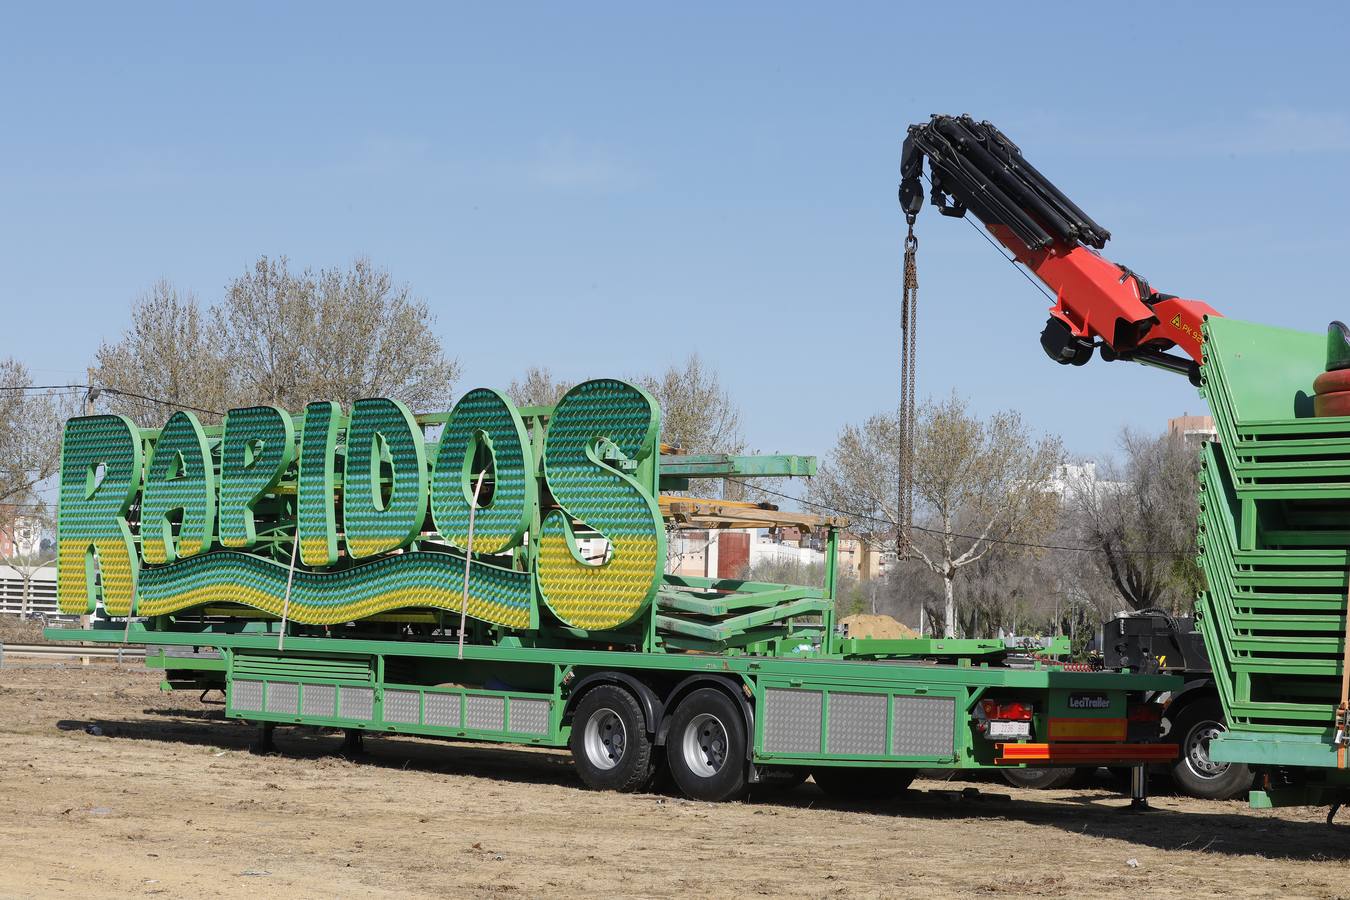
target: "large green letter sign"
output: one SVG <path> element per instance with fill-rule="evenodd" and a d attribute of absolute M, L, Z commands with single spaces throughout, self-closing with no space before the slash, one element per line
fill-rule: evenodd
<path fill-rule="evenodd" d="M 338 547 L 335 502 L 335 458 L 338 432 L 343 420 L 340 406 L 331 400 L 309 403 L 305 412 L 297 479 L 298 509 L 297 532 L 300 559 L 306 566 L 328 566 L 338 562 Z"/>
<path fill-rule="evenodd" d="M 298 436 L 288 413 L 271 405 L 233 409 L 221 428 L 204 428 L 190 412 L 175 413 L 161 430 L 142 432 L 120 415 L 71 419 L 64 435 L 59 520 L 59 596 L 63 612 L 92 612 L 100 599 L 111 615 L 158 615 L 196 610 L 229 616 L 231 607 L 247 607 L 304 624 L 338 624 L 399 610 L 463 611 L 474 618 L 506 629 L 540 628 L 542 605 L 561 625 L 584 630 L 620 629 L 647 611 L 662 574 L 665 537 L 656 502 L 658 407 L 647 393 L 622 381 L 596 380 L 575 387 L 547 416 L 535 410 L 527 422 L 507 396 L 488 388 L 467 392 L 448 416 L 415 417 L 401 402 L 379 398 L 357 400 L 348 418 L 335 401 L 309 403 Z M 444 423 L 431 464 L 422 422 Z M 584 558 L 577 540 L 586 538 L 607 548 L 600 562 Z M 139 546 L 131 513 L 140 499 Z M 142 446 L 149 448 L 142 489 Z"/>
<path fill-rule="evenodd" d="M 141 486 L 142 447 L 138 428 L 128 419 L 115 414 L 71 419 L 64 431 L 58 517 L 58 594 L 60 611 L 73 615 L 94 612 L 100 589 L 105 608 L 113 615 L 130 615 L 137 579 L 138 559 L 126 516 Z"/>
<path fill-rule="evenodd" d="M 455 407 L 440 439 L 432 492 L 432 509 L 437 529 L 448 542 L 461 549 L 467 549 L 470 511 L 477 482 L 472 464 L 481 446 L 491 460 L 492 477 L 490 501 L 484 491 L 474 515 L 474 550 L 479 553 L 500 553 L 519 544 L 537 504 L 537 485 L 528 434 L 516 408 L 506 396 L 489 389 L 476 389 L 466 394 Z"/>
<path fill-rule="evenodd" d="M 538 576 L 542 595 L 555 615 L 565 623 L 585 629 L 606 629 L 624 625 L 641 613 L 657 590 L 665 557 L 665 535 L 658 509 L 650 491 L 615 465 L 622 460 L 638 463 L 658 450 L 659 408 L 651 396 L 639 388 L 619 381 L 597 380 L 577 385 L 561 399 L 550 421 L 545 442 L 544 463 L 547 484 L 562 510 L 552 512 L 544 519 L 540 541 Z M 611 545 L 610 559 L 598 565 L 584 561 L 576 545 L 569 516 L 596 530 Z"/>
<path fill-rule="evenodd" d="M 212 544 L 214 535 L 216 496 L 210 450 L 200 424 L 191 412 L 175 412 L 161 431 L 152 451 L 148 464 L 141 506 L 142 557 L 146 563 L 157 564 L 195 555 Z M 175 518 L 178 522 L 177 535 L 174 526 Z"/>
<path fill-rule="evenodd" d="M 361 399 L 354 404 L 347 434 L 343 517 L 348 551 L 353 558 L 364 558 L 407 546 L 421 532 L 426 510 L 428 482 L 423 435 L 413 416 L 401 402 L 383 399 Z M 386 459 L 390 467 L 388 496 L 385 496 L 382 474 Z"/>
<path fill-rule="evenodd" d="M 221 465 L 219 499 L 219 532 L 221 545 L 231 548 L 248 549 L 258 544 L 254 509 L 267 493 L 274 489 L 292 462 L 294 454 L 294 429 L 290 416 L 276 406 L 259 406 L 231 410 L 226 417 L 221 445 Z"/>

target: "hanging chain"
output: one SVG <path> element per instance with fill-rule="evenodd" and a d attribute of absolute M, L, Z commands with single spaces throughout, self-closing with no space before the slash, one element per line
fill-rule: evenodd
<path fill-rule="evenodd" d="M 910 555 L 913 519 L 913 478 L 915 419 L 916 326 L 917 322 L 918 288 L 916 254 L 918 242 L 913 229 L 915 216 L 907 215 L 908 230 L 904 245 L 901 339 L 901 390 L 899 416 L 900 434 L 897 511 L 897 554 L 903 559 Z"/>

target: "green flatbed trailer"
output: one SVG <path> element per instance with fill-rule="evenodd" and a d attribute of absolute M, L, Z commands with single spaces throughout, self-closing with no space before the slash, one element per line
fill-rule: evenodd
<path fill-rule="evenodd" d="M 698 478 L 793 476 L 814 472 L 812 458 L 663 455 L 657 442 L 659 409 L 645 391 L 603 379 L 576 386 L 555 407 L 518 409 L 497 391 L 473 390 L 448 415 L 416 416 L 391 401 L 358 401 L 348 415 L 336 404 L 312 404 L 300 418 L 268 406 L 230 411 L 223 426 L 204 427 L 189 413 L 176 413 L 162 429 L 144 430 L 118 416 L 81 417 L 68 423 L 63 449 L 57 583 L 63 612 L 96 614 L 92 629 L 48 629 L 49 639 L 141 643 L 169 689 L 224 690 L 227 716 L 264 726 L 293 725 L 571 748 L 581 780 L 593 788 L 640 790 L 663 765 L 684 794 L 704 801 L 736 798 L 752 783 L 801 780 L 810 772 L 824 789 L 875 798 L 904 787 L 918 769 L 1083 764 L 1139 767 L 1171 758 L 1176 749 L 1160 741 L 1148 696 L 1180 685 L 1174 677 L 1072 670 L 1050 658 L 1015 657 L 1001 641 L 858 638 L 838 633 L 834 604 L 839 521 L 786 514 L 755 504 L 661 496 Z M 664 574 L 666 526 L 682 518 L 685 524 L 713 527 L 789 521 L 823 530 L 827 549 L 823 588 Z"/>

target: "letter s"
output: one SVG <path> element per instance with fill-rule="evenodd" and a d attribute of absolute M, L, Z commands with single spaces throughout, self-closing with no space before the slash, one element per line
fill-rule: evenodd
<path fill-rule="evenodd" d="M 655 497 L 657 467 L 639 465 L 658 451 L 660 413 L 658 404 L 646 391 L 622 381 L 603 379 L 585 382 L 569 390 L 553 411 L 544 442 L 544 472 L 547 485 L 561 510 L 553 510 L 543 520 L 539 540 L 537 569 L 540 592 L 551 611 L 566 625 L 595 630 L 615 628 L 631 622 L 648 606 L 661 581 L 665 560 L 665 533 Z M 610 559 L 600 564 L 587 564 L 579 553 L 571 524 L 574 518 L 597 532 L 612 545 Z M 641 478 L 626 473 L 623 468 L 639 474 Z"/>

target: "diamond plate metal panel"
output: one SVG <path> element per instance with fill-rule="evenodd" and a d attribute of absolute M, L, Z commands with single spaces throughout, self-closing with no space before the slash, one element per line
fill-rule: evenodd
<path fill-rule="evenodd" d="M 954 751 L 955 701 L 949 697 L 918 697 L 896 696 L 894 700 L 893 739 L 892 754 L 898 756 L 951 756 Z"/>
<path fill-rule="evenodd" d="M 383 717 L 385 722 L 417 724 L 420 718 L 419 709 L 419 695 L 416 691 L 386 690 L 384 696 Z"/>
<path fill-rule="evenodd" d="M 466 729 L 493 731 L 504 731 L 505 708 L 504 697 L 470 695 L 466 699 L 465 724 Z"/>
<path fill-rule="evenodd" d="M 331 718 L 336 714 L 336 688 L 331 685 L 304 684 L 301 699 L 301 715 Z"/>
<path fill-rule="evenodd" d="M 764 752 L 819 754 L 822 716 L 822 693 L 818 691 L 770 688 L 765 690 L 764 735 Z"/>
<path fill-rule="evenodd" d="M 269 681 L 267 685 L 265 700 L 266 712 L 293 715 L 298 714 L 299 704 L 299 688 L 297 682 Z"/>
<path fill-rule="evenodd" d="M 263 685 L 262 681 L 235 679 L 232 683 L 231 701 L 233 709 L 241 711 L 262 711 Z"/>
<path fill-rule="evenodd" d="M 828 722 L 826 740 L 826 748 L 828 753 L 884 756 L 886 745 L 886 716 L 887 696 L 883 694 L 849 693 L 831 692 L 828 698 Z"/>
<path fill-rule="evenodd" d="M 424 698 L 424 724 L 428 725 L 451 728 L 460 728 L 461 716 L 461 697 L 457 694 L 427 692 Z"/>
<path fill-rule="evenodd" d="M 339 701 L 339 717 L 347 719 L 364 720 L 369 721 L 373 716 L 373 704 L 374 692 L 372 688 L 340 686 L 338 695 Z"/>
<path fill-rule="evenodd" d="M 509 710 L 509 731 L 514 733 L 535 734 L 548 734 L 549 725 L 551 702 L 544 700 L 511 698 Z"/>

